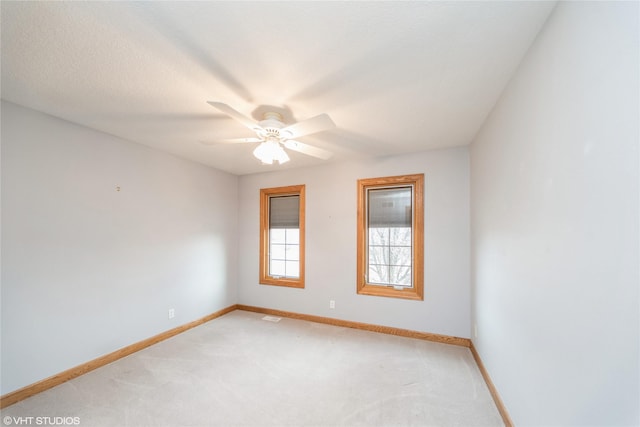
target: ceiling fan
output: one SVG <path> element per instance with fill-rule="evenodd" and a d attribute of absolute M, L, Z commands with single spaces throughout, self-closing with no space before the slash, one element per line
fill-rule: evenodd
<path fill-rule="evenodd" d="M 227 139 L 218 141 L 224 143 L 260 143 L 252 154 L 266 164 L 272 164 L 274 160 L 281 164 L 290 160 L 283 147 L 307 155 L 325 160 L 332 156 L 331 152 L 292 139 L 335 128 L 335 124 L 327 114 L 322 114 L 290 125 L 286 125 L 281 114 L 277 112 L 265 112 L 261 121 L 255 122 L 226 104 L 218 102 L 208 101 L 209 104 L 233 118 L 256 133 L 256 137 L 248 138 Z"/>

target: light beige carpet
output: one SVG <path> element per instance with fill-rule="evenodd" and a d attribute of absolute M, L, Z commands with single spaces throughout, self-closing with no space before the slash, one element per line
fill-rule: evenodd
<path fill-rule="evenodd" d="M 235 311 L 229 314 L 4 409 L 1 417 L 78 417 L 81 426 L 394 426 L 402 425 L 447 426 L 493 426 L 504 425 L 470 352 L 467 348 L 283 318 L 278 322 L 265 321 L 262 314 Z"/>

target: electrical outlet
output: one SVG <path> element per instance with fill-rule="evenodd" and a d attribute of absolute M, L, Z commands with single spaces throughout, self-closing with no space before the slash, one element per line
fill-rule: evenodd
<path fill-rule="evenodd" d="M 331 309 L 335 309 L 335 300 L 330 300 L 329 304 L 329 308 Z"/>
<path fill-rule="evenodd" d="M 168 318 L 171 319 L 175 317 L 175 309 L 172 308 L 168 310 Z"/>

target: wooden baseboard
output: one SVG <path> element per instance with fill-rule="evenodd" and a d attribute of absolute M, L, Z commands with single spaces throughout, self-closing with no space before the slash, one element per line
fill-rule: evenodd
<path fill-rule="evenodd" d="M 471 352 L 482 375 L 500 414 L 506 427 L 512 427 L 514 426 L 513 422 L 510 417 L 502 400 L 499 395 L 475 347 L 471 341 L 470 346 Z"/>
<path fill-rule="evenodd" d="M 122 348 L 113 352 L 90 361 L 14 391 L 0 397 L 0 408 L 4 408 L 29 397 L 49 389 L 84 374 L 155 344 L 235 310 L 237 306 L 233 305 L 216 312 L 149 338 Z"/>
<path fill-rule="evenodd" d="M 318 316 L 302 314 L 291 312 L 244 305 L 236 305 L 237 309 L 247 311 L 308 321 L 332 325 L 381 333 L 419 339 L 460 346 L 468 347 L 472 344 L 469 339 L 451 336 L 422 332 L 396 328 L 356 322 Z"/>

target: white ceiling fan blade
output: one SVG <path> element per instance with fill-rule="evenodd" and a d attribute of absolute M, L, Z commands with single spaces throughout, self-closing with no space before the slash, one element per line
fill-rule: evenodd
<path fill-rule="evenodd" d="M 254 137 L 246 137 L 244 138 L 222 139 L 218 142 L 225 143 L 249 143 L 260 142 L 261 140 L 260 138 Z"/>
<path fill-rule="evenodd" d="M 290 140 L 284 141 L 284 146 L 289 149 L 295 151 L 314 157 L 326 160 L 332 157 L 332 153 L 323 149 L 318 148 L 307 144 L 302 143 L 298 141 Z"/>
<path fill-rule="evenodd" d="M 319 115 L 302 121 L 289 126 L 281 130 L 281 134 L 288 138 L 294 138 L 307 135 L 318 132 L 335 128 L 337 126 L 327 114 L 321 114 Z"/>
<path fill-rule="evenodd" d="M 206 102 L 219 110 L 235 119 L 253 131 L 258 131 L 262 128 L 255 122 L 234 109 L 226 104 L 212 101 L 208 101 Z"/>
<path fill-rule="evenodd" d="M 214 141 L 200 141 L 202 144 L 207 145 L 228 144 L 249 143 L 261 142 L 261 139 L 256 137 L 251 137 L 249 138 L 240 138 L 226 139 L 222 139 Z"/>

